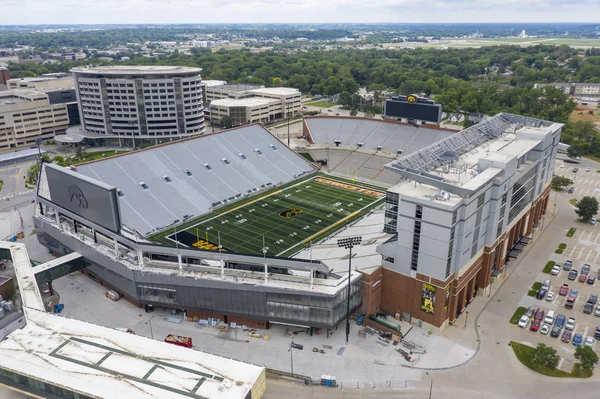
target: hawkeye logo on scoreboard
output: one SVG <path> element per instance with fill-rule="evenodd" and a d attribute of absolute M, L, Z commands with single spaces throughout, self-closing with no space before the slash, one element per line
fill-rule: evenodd
<path fill-rule="evenodd" d="M 283 218 L 288 218 L 298 216 L 299 214 L 303 212 L 303 210 L 301 209 L 290 209 L 280 212 L 279 216 Z"/>
<path fill-rule="evenodd" d="M 406 101 L 409 103 L 417 103 L 418 101 L 418 97 L 415 95 L 411 95 L 413 94 L 406 96 Z"/>

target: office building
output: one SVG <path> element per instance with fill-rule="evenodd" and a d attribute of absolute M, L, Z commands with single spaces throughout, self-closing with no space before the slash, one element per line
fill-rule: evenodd
<path fill-rule="evenodd" d="M 63 104 L 51 104 L 47 94 L 31 89 L 19 89 L 0 92 L 0 150 L 5 149 L 35 145 L 36 138 L 51 139 L 56 135 L 64 134 L 69 124 L 67 105 Z"/>
<path fill-rule="evenodd" d="M 209 104 L 205 112 L 207 120 L 219 124 L 224 116 L 230 116 L 235 125 L 239 125 L 258 122 L 267 123 L 279 119 L 287 119 L 301 114 L 301 94 L 297 89 L 280 87 L 276 88 L 265 88 L 261 86 L 248 84 L 226 84 L 223 85 L 206 86 L 206 100 Z"/>
<path fill-rule="evenodd" d="M 89 139 L 110 139 L 120 145 L 138 146 L 143 143 L 155 143 L 163 139 L 171 140 L 188 137 L 204 133 L 204 120 L 200 68 L 165 66 L 116 66 L 114 67 L 79 67 L 72 70 L 79 106 L 82 124 L 82 134 Z"/>
<path fill-rule="evenodd" d="M 584 99 L 587 98 L 592 99 L 596 99 L 600 98 L 600 83 L 550 83 L 548 84 L 535 84 L 534 87 L 537 88 L 541 88 L 551 86 L 556 88 L 565 94 L 573 96 Z"/>

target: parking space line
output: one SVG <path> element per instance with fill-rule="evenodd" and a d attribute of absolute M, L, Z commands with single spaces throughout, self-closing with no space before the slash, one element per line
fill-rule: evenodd
<path fill-rule="evenodd" d="M 585 262 L 588 262 L 590 257 L 594 252 L 595 254 L 595 251 L 591 250 L 590 251 L 588 255 L 587 255 L 585 260 L 587 261 Z"/>
<path fill-rule="evenodd" d="M 594 243 L 598 243 L 598 239 L 600 239 L 600 234 L 598 234 L 594 242 Z"/>
<path fill-rule="evenodd" d="M 597 252 L 596 256 L 593 262 L 592 263 L 596 264 L 598 259 L 598 257 L 600 254 L 600 252 Z"/>
<path fill-rule="evenodd" d="M 596 182 L 594 186 L 597 187 L 598 183 L 600 183 L 600 180 L 596 180 Z"/>
<path fill-rule="evenodd" d="M 586 241 L 586 234 L 587 232 L 588 236 L 592 233 L 591 232 L 586 230 L 587 231 L 583 231 L 581 236 L 579 240 Z"/>
<path fill-rule="evenodd" d="M 587 335 L 587 331 L 588 333 L 589 326 L 586 326 L 585 330 L 584 331 L 584 335 L 583 333 L 584 339 Z"/>
<path fill-rule="evenodd" d="M 579 254 L 576 258 L 581 259 L 581 254 L 583 253 L 584 247 L 581 247 Z"/>

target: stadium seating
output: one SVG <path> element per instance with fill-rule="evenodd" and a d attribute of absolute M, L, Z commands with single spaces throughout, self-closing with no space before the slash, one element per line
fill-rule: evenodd
<path fill-rule="evenodd" d="M 284 184 L 300 176 L 315 171 L 314 167 L 303 158 L 290 150 L 260 125 L 253 125 L 233 130 L 153 147 L 132 153 L 79 166 L 77 172 L 117 187 L 121 191 L 120 202 L 123 223 L 144 236 L 189 218 L 209 212 L 213 207 L 231 202 L 275 185 Z"/>
<path fill-rule="evenodd" d="M 349 145 L 355 147 L 361 142 L 364 148 L 376 150 L 378 146 L 382 146 L 382 151 L 395 154 L 398 149 L 402 150 L 404 156 L 450 136 L 456 132 L 449 130 L 429 128 L 391 122 L 357 118 L 315 117 L 305 119 L 306 124 L 315 143 L 335 145 L 335 140 L 340 140 L 342 145 Z"/>

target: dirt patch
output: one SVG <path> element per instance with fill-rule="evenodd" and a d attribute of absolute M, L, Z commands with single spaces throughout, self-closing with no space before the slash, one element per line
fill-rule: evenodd
<path fill-rule="evenodd" d="M 572 113 L 570 117 L 570 122 L 585 121 L 589 121 L 593 122 L 598 123 L 600 122 L 599 113 L 600 115 L 600 109 L 596 106 L 590 106 L 592 105 L 585 106 L 578 104 Z"/>

